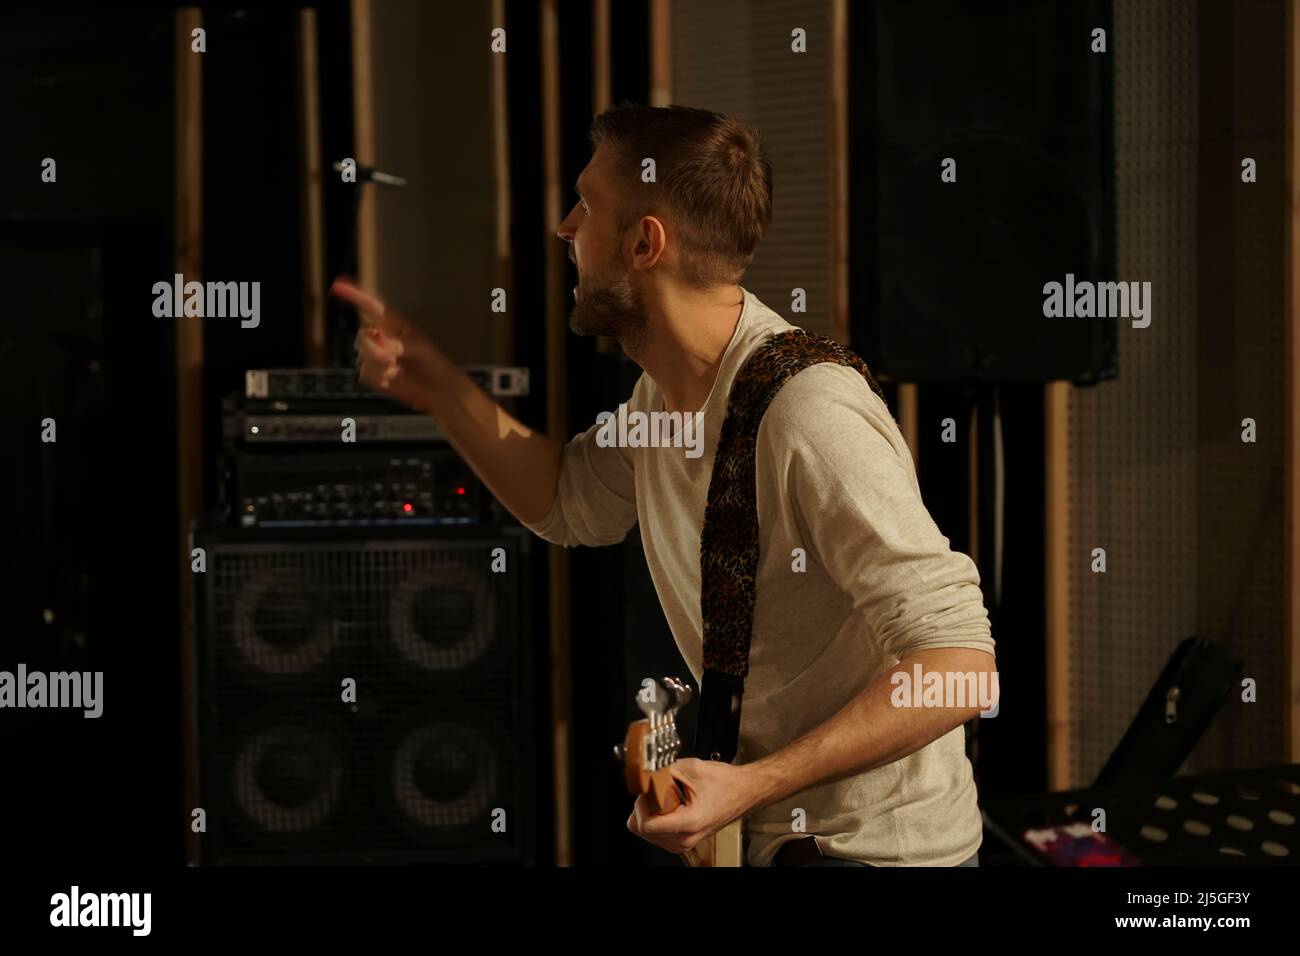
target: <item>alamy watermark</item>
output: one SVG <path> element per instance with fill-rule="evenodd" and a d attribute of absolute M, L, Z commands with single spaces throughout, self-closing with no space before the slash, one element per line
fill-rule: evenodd
<path fill-rule="evenodd" d="M 148 936 L 151 931 L 151 893 L 82 893 L 77 885 L 72 885 L 69 893 L 57 893 L 51 896 L 50 925 L 56 927 L 131 927 L 134 936 Z"/>
<path fill-rule="evenodd" d="M 889 680 L 894 686 L 890 697 L 893 707 L 906 707 L 964 708 L 978 705 L 981 717 L 997 717 L 999 693 L 998 673 L 994 671 L 965 672 L 932 670 L 923 673 L 920 662 L 913 664 L 911 673 L 905 670 L 895 671 Z"/>
<path fill-rule="evenodd" d="M 260 323 L 260 282 L 214 282 L 184 281 L 183 274 L 175 274 L 172 283 L 161 281 L 151 287 L 154 295 L 153 316 L 161 318 L 178 318 L 183 317 L 216 318 L 239 317 L 242 328 L 256 328 Z"/>
<path fill-rule="evenodd" d="M 103 710 L 103 672 L 55 672 L 48 674 L 38 671 L 28 671 L 25 664 L 19 662 L 16 672 L 0 671 L 0 708 L 63 708 L 82 709 L 84 718 L 99 718 Z"/>
<path fill-rule="evenodd" d="M 1056 281 L 1047 282 L 1043 287 L 1044 300 L 1043 315 L 1049 318 L 1072 317 L 1089 318 L 1131 318 L 1132 328 L 1147 328 L 1151 322 L 1151 282 L 1094 282 L 1087 280 L 1076 281 L 1073 273 L 1066 273 L 1064 284 Z"/>
<path fill-rule="evenodd" d="M 673 447 L 685 449 L 685 457 L 697 460 L 703 453 L 703 412 L 688 413 L 660 411 L 652 412 L 628 411 L 625 403 L 619 405 L 617 412 L 601 412 L 596 418 L 600 427 L 595 435 L 597 447 Z"/>

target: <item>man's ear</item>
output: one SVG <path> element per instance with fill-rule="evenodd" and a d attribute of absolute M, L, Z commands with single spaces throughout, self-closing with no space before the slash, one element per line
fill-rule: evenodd
<path fill-rule="evenodd" d="M 666 231 L 661 220 L 655 216 L 643 216 L 636 227 L 636 237 L 633 247 L 634 256 L 649 257 L 642 264 L 642 268 L 651 268 L 658 262 L 666 247 Z"/>

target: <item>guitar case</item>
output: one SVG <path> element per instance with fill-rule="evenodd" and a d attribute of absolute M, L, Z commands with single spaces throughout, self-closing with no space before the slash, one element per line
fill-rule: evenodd
<path fill-rule="evenodd" d="M 1209 639 L 1190 637 L 1182 641 L 1165 666 L 1128 729 L 1093 784 L 1098 787 L 1138 781 L 1153 782 L 1173 777 L 1183 764 L 1234 687 L 1240 684 L 1242 665 L 1220 644 Z"/>

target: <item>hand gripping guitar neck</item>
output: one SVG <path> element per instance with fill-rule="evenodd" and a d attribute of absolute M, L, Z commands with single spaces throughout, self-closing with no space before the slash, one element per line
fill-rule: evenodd
<path fill-rule="evenodd" d="M 651 811 L 656 814 L 671 813 L 687 801 L 670 770 L 682 747 L 676 724 L 676 713 L 692 698 L 692 689 L 674 677 L 665 677 L 662 682 L 647 681 L 636 697 L 637 706 L 647 716 L 630 724 L 623 744 L 614 747 L 615 756 L 624 761 L 626 785 L 633 796 L 644 796 Z M 741 841 L 739 820 L 714 833 L 681 856 L 689 866 L 740 866 Z"/>

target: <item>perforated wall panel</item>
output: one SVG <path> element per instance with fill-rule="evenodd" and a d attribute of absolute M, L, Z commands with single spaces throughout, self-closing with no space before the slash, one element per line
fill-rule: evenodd
<path fill-rule="evenodd" d="M 831 335 L 831 220 L 830 6 L 827 0 L 717 0 L 707 3 L 674 0 L 671 13 L 672 103 L 715 110 L 756 126 L 774 171 L 774 219 L 742 284 L 790 322 L 819 333 Z M 791 313 L 791 289 L 806 289 L 807 313 Z M 797 26 L 807 32 L 807 53 L 791 52 L 792 32 Z"/>
<path fill-rule="evenodd" d="M 1231 697 L 1183 770 L 1200 772 L 1281 762 L 1281 592 L 1282 535 L 1280 515 L 1283 437 L 1280 206 L 1277 182 L 1244 186 L 1232 165 L 1222 170 L 1222 189 L 1233 197 L 1234 257 L 1217 272 L 1202 271 L 1197 231 L 1218 226 L 1205 219 L 1204 190 L 1219 188 L 1199 165 L 1206 153 L 1199 110 L 1198 5 L 1186 0 L 1116 0 L 1114 12 L 1117 280 L 1152 282 L 1151 326 L 1141 329 L 1119 322 L 1119 378 L 1093 389 L 1073 389 L 1069 405 L 1070 481 L 1071 776 L 1075 787 L 1092 782 L 1181 639 L 1194 635 L 1222 641 L 1274 699 L 1246 706 Z M 1236 270 L 1229 315 L 1204 313 L 1205 283 L 1224 282 Z M 1265 134 L 1241 149 L 1280 174 L 1281 141 Z M 1242 442 L 1240 421 L 1249 415 L 1258 422 L 1259 441 Z M 1224 322 L 1231 323 L 1230 349 L 1207 352 L 1206 341 L 1221 341 Z M 1106 549 L 1106 574 L 1092 571 L 1094 548 Z"/>

